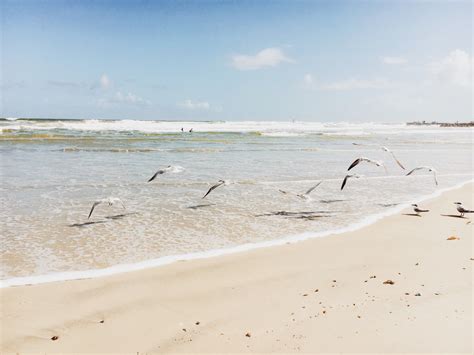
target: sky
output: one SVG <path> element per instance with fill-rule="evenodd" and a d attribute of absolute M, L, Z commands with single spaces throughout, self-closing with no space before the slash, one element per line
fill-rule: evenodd
<path fill-rule="evenodd" d="M 457 121 L 472 121 L 473 5 L 471 1 L 384 0 L 364 1 L 319 1 L 315 0 L 245 1 L 227 0 L 175 1 L 1 0 L 1 26 L 0 117 L 26 117 L 110 119 L 205 120 L 238 120 L 382 122 L 402 122 L 418 120 Z"/>

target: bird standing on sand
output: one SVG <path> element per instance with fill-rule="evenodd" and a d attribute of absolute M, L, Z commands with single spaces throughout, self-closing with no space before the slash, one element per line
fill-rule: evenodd
<path fill-rule="evenodd" d="M 353 178 L 359 178 L 363 177 L 362 175 L 354 174 L 349 174 L 347 175 L 346 175 L 343 181 L 341 186 L 341 190 L 343 190 L 343 188 L 344 188 L 346 184 L 348 179 Z"/>
<path fill-rule="evenodd" d="M 425 209 L 420 209 L 417 204 L 412 204 L 414 212 L 419 216 L 420 216 L 420 213 L 425 213 L 430 211 Z"/>
<path fill-rule="evenodd" d="M 120 198 L 112 197 L 108 197 L 110 198 L 105 198 L 94 202 L 90 211 L 89 216 L 88 214 L 88 218 L 89 220 L 96 206 L 100 205 L 101 204 L 106 203 L 110 206 L 111 206 L 117 203 L 120 203 L 123 209 L 125 209 L 125 205 L 123 203 Z"/>
<path fill-rule="evenodd" d="M 455 202 L 454 204 L 458 206 L 456 208 L 459 213 L 460 211 L 461 217 L 464 217 L 464 214 L 467 213 L 474 213 L 474 211 L 473 210 L 469 210 L 464 207 L 461 202 Z"/>
<path fill-rule="evenodd" d="M 407 176 L 411 175 L 414 172 L 420 170 L 428 170 L 428 171 L 433 173 L 433 175 L 436 186 L 438 186 L 438 183 L 436 175 L 436 171 L 434 168 L 426 166 L 421 166 L 413 169 L 405 175 Z"/>
<path fill-rule="evenodd" d="M 225 180 L 219 180 L 217 183 L 210 187 L 210 188 L 207 192 L 202 198 L 202 199 L 206 198 L 206 196 L 210 194 L 213 190 L 221 186 L 226 186 L 230 184 L 230 182 Z"/>
<path fill-rule="evenodd" d="M 362 162 L 366 162 L 372 164 L 373 164 L 379 167 L 381 166 L 385 168 L 383 169 L 386 169 L 384 164 L 380 161 L 376 161 L 365 157 L 362 157 L 358 158 L 351 164 L 347 170 L 349 171 L 353 168 L 358 165 Z"/>

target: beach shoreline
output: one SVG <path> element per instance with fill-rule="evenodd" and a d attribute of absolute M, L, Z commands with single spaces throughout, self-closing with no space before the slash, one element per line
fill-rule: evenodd
<path fill-rule="evenodd" d="M 325 238 L 312 238 L 296 243 L 288 243 L 208 258 L 174 262 L 168 265 L 89 279 L 4 288 L 0 290 L 2 309 L 2 333 L 0 350 L 28 352 L 133 352 L 137 351 L 168 352 L 443 352 L 472 353 L 472 226 L 470 218 L 455 218 L 453 202 L 472 195 L 474 183 L 470 182 L 423 200 L 423 206 L 432 211 L 422 217 L 410 216 L 411 211 L 406 209 L 378 220 L 374 223 Z M 451 235 L 459 239 L 447 240 Z"/>
<path fill-rule="evenodd" d="M 368 226 L 382 219 L 396 214 L 409 207 L 413 203 L 418 203 L 438 197 L 444 193 L 453 190 L 458 189 L 473 182 L 473 180 L 468 180 L 450 187 L 436 190 L 434 193 L 417 198 L 412 201 L 401 204 L 374 215 L 368 216 L 362 220 L 342 228 L 320 232 L 308 232 L 303 234 L 281 238 L 263 242 L 253 243 L 249 243 L 221 249 L 212 249 L 207 251 L 185 254 L 171 255 L 129 264 L 121 264 L 101 269 L 84 270 L 80 271 L 59 272 L 44 275 L 21 277 L 15 277 L 4 280 L 0 280 L 0 288 L 34 285 L 55 282 L 90 279 L 100 277 L 104 277 L 129 272 L 139 271 L 168 265 L 176 262 L 196 260 L 210 258 L 244 252 L 252 250 L 282 245 L 290 243 L 295 243 L 311 239 L 328 237 L 354 231 Z"/>

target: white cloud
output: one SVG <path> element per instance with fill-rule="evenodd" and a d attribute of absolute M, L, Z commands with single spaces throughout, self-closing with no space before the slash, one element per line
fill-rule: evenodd
<path fill-rule="evenodd" d="M 106 98 L 102 98 L 98 100 L 99 107 L 100 106 L 106 106 L 110 104 L 119 104 L 142 105 L 149 105 L 152 103 L 148 100 L 146 100 L 130 92 L 129 92 L 125 94 L 119 91 L 117 92 L 116 92 L 114 96 Z"/>
<path fill-rule="evenodd" d="M 457 49 L 448 54 L 448 56 L 440 60 L 432 62 L 428 65 L 429 71 L 437 77 L 441 82 L 455 85 L 468 86 L 472 83 L 472 68 L 474 64 L 474 58 L 464 51 L 459 49 Z"/>
<path fill-rule="evenodd" d="M 383 63 L 390 65 L 400 65 L 405 64 L 408 62 L 406 58 L 402 57 L 393 57 L 387 56 L 381 58 Z"/>
<path fill-rule="evenodd" d="M 111 87 L 111 81 L 107 75 L 106 74 L 102 74 L 99 81 L 101 89 L 107 89 Z"/>
<path fill-rule="evenodd" d="M 305 85 L 310 86 L 312 86 L 314 84 L 314 80 L 312 75 L 308 73 L 306 75 L 305 73 L 303 80 Z"/>
<path fill-rule="evenodd" d="M 179 105 L 187 109 L 192 110 L 208 110 L 212 107 L 211 106 L 208 102 L 204 101 L 200 102 L 199 101 L 195 101 L 188 99 Z"/>
<path fill-rule="evenodd" d="M 122 102 L 134 104 L 150 104 L 150 102 L 136 95 L 129 92 L 126 94 L 122 94 L 121 92 L 117 92 L 115 96 L 115 97 L 118 102 Z"/>
<path fill-rule="evenodd" d="M 234 55 L 232 58 L 232 64 L 236 69 L 241 70 L 255 70 L 260 69 L 266 67 L 275 67 L 284 62 L 294 62 L 294 60 L 288 58 L 280 48 L 267 48 L 262 50 L 255 55 Z"/>
<path fill-rule="evenodd" d="M 346 90 L 369 89 L 382 89 L 387 88 L 391 86 L 389 82 L 385 79 L 381 78 L 372 79 L 366 80 L 368 79 L 360 79 L 352 78 L 345 80 L 331 83 L 320 86 L 319 88 L 323 90 L 327 90 L 342 91 Z"/>

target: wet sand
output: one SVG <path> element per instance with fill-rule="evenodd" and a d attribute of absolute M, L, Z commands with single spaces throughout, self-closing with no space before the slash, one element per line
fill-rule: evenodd
<path fill-rule="evenodd" d="M 411 215 L 411 210 L 407 210 L 356 231 L 334 236 L 207 259 L 181 262 L 157 268 L 94 279 L 57 282 L 48 284 L 1 289 L 1 351 L 38 352 L 220 352 L 404 352 L 473 353 L 472 301 L 473 297 L 473 214 L 458 219 L 453 202 L 462 201 L 472 209 L 473 183 L 447 193 L 419 205 L 432 211 L 420 217 Z"/>

